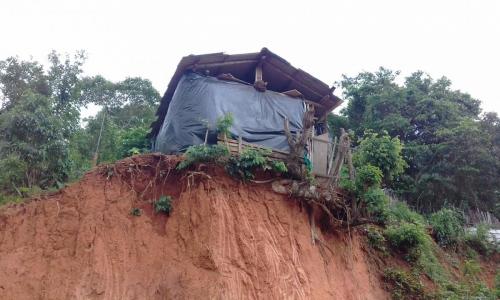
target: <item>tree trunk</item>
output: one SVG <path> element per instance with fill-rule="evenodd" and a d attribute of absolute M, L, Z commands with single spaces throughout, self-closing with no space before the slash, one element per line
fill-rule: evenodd
<path fill-rule="evenodd" d="M 306 176 L 304 166 L 302 160 L 304 157 L 306 143 L 311 139 L 312 135 L 312 131 L 314 128 L 314 107 L 308 105 L 307 109 L 303 117 L 303 128 L 301 133 L 297 133 L 294 137 L 290 131 L 288 119 L 285 119 L 284 124 L 284 130 L 290 150 L 289 154 L 286 160 L 286 162 L 289 174 L 294 178 L 300 179 L 304 179 Z"/>
<path fill-rule="evenodd" d="M 97 142 L 96 148 L 92 161 L 92 167 L 95 167 L 97 164 L 99 149 L 100 144 L 103 130 L 104 124 L 105 121 L 107 108 L 105 107 L 103 110 L 103 115 L 100 128 L 99 134 Z"/>

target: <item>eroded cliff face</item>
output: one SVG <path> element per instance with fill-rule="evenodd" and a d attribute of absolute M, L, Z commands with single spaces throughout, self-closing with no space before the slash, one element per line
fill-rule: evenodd
<path fill-rule="evenodd" d="M 208 175 L 179 173 L 174 170 L 175 158 L 157 155 L 146 155 L 120 161 L 114 168 L 102 167 L 89 173 L 80 181 L 53 195 L 24 204 L 0 209 L 0 299 L 385 299 L 389 296 L 382 288 L 379 273 L 363 250 L 363 239 L 357 232 L 333 234 L 318 233 L 323 242 L 312 244 L 308 213 L 295 201 L 271 191 L 270 184 L 244 184 L 230 178 L 218 169 L 206 170 Z M 161 195 L 172 195 L 174 209 L 170 216 L 155 214 L 147 199 L 156 199 Z M 129 211 L 136 206 L 144 211 L 141 216 L 132 216 Z"/>

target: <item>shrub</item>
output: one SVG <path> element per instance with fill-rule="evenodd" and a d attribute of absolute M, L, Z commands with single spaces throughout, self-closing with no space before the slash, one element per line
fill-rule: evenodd
<path fill-rule="evenodd" d="M 245 180 L 254 179 L 254 174 L 253 174 L 256 169 L 260 169 L 264 171 L 269 170 L 273 170 L 279 173 L 284 173 L 288 171 L 286 165 L 281 161 L 275 161 L 268 158 L 268 155 L 271 154 L 271 150 L 265 149 L 246 148 L 239 156 L 230 158 L 228 163 L 226 167 L 227 172 L 231 175 Z"/>
<path fill-rule="evenodd" d="M 339 187 L 347 192 L 355 194 L 356 193 L 356 189 L 355 182 L 349 179 L 350 178 L 341 177 L 339 184 Z"/>
<path fill-rule="evenodd" d="M 405 222 L 414 224 L 425 225 L 425 220 L 423 216 L 416 212 L 410 209 L 405 202 L 398 202 L 390 206 L 389 210 L 390 218 L 392 222 Z"/>
<path fill-rule="evenodd" d="M 398 226 L 392 225 L 387 228 L 384 233 L 391 246 L 396 249 L 407 252 L 412 249 L 416 248 L 423 247 L 426 242 L 426 233 L 422 227 L 418 225 L 404 222 Z"/>
<path fill-rule="evenodd" d="M 440 246 L 448 246 L 455 245 L 463 239 L 464 235 L 464 229 L 465 220 L 462 214 L 456 210 L 447 208 L 442 208 L 442 209 L 432 214 L 429 219 L 431 225 L 435 234 L 436 239 Z"/>
<path fill-rule="evenodd" d="M 368 212 L 375 220 L 379 222 L 384 223 L 388 220 L 388 207 L 389 201 L 387 197 L 384 193 L 380 188 L 370 188 L 363 194 L 362 199 L 366 206 Z"/>
<path fill-rule="evenodd" d="M 286 164 L 282 161 L 274 161 L 274 159 L 271 163 L 272 168 L 275 172 L 280 173 L 284 173 L 288 172 L 288 170 Z"/>
<path fill-rule="evenodd" d="M 380 233 L 380 231 L 373 227 L 368 227 L 367 232 L 367 239 L 370 246 L 376 250 L 383 252 L 381 253 L 387 254 L 386 244 L 386 240 L 384 236 Z"/>
<path fill-rule="evenodd" d="M 473 280 L 477 279 L 477 275 L 481 272 L 481 268 L 479 264 L 476 260 L 472 259 L 466 259 L 464 262 L 463 268 L 463 272 L 464 276 L 472 280 Z"/>
<path fill-rule="evenodd" d="M 390 268 L 384 271 L 384 280 L 392 286 L 392 295 L 393 299 L 425 299 L 426 297 L 424 292 L 424 288 L 417 275 L 406 272 L 402 270 Z"/>
<path fill-rule="evenodd" d="M 380 187 L 382 180 L 383 175 L 381 170 L 377 167 L 370 165 L 365 165 L 356 169 L 356 188 L 359 193 L 361 193 L 366 190 L 373 187 Z"/>
<path fill-rule="evenodd" d="M 496 295 L 494 290 L 490 290 L 483 282 L 477 281 L 466 283 L 448 283 L 444 285 L 442 290 L 437 293 L 434 298 L 437 299 L 448 299 L 452 300 L 473 299 L 498 299 L 498 295 Z"/>
<path fill-rule="evenodd" d="M 125 157 L 142 153 L 148 152 L 150 148 L 150 141 L 148 137 L 149 127 L 145 126 L 131 128 L 124 131 L 119 135 L 119 151 L 121 157 Z"/>
<path fill-rule="evenodd" d="M 169 215 L 172 209 L 172 200 L 171 196 L 163 195 L 158 199 L 158 200 L 154 202 L 154 208 L 157 213 L 161 212 L 166 214 Z"/>
<path fill-rule="evenodd" d="M 194 164 L 203 162 L 206 163 L 218 163 L 220 162 L 229 156 L 229 150 L 225 146 L 221 145 L 195 145 L 189 147 L 184 154 L 185 160 L 179 163 L 176 169 L 184 169 L 189 166 Z"/>
<path fill-rule="evenodd" d="M 385 230 L 384 234 L 392 248 L 402 252 L 405 254 L 405 259 L 413 264 L 418 270 L 422 271 L 436 283 L 441 283 L 447 281 L 447 276 L 435 255 L 435 250 L 431 238 L 427 233 L 423 225 L 403 222 L 398 225 L 391 225 Z"/>
<path fill-rule="evenodd" d="M 356 167 L 370 165 L 377 167 L 380 169 L 386 182 L 390 182 L 395 176 L 402 174 L 407 165 L 407 164 L 402 157 L 402 152 L 403 146 L 397 137 L 391 138 L 385 131 L 380 134 L 375 133 L 372 131 L 366 131 L 353 157 Z"/>
<path fill-rule="evenodd" d="M 217 132 L 225 137 L 229 136 L 230 134 L 229 130 L 233 124 L 234 120 L 232 113 L 228 113 L 221 117 L 217 118 L 216 124 Z"/>

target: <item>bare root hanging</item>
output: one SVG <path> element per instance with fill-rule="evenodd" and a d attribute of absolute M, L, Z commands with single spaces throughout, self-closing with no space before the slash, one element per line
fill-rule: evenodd
<path fill-rule="evenodd" d="M 284 124 L 284 130 L 290 150 L 289 154 L 285 160 L 288 170 L 289 174 L 294 178 L 301 179 L 305 179 L 305 169 L 303 163 L 302 163 L 305 151 L 305 147 L 309 140 L 311 139 L 314 127 L 314 108 L 312 105 L 308 105 L 305 114 L 304 112 L 302 123 L 303 123 L 303 127 L 302 131 L 297 133 L 294 136 L 291 132 L 289 128 L 289 123 L 288 119 L 285 119 Z"/>

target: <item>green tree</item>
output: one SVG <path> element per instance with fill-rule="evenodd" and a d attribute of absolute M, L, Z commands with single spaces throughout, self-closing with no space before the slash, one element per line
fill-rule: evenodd
<path fill-rule="evenodd" d="M 51 93 L 47 78 L 42 65 L 34 61 L 23 61 L 16 57 L 10 57 L 5 60 L 0 62 L 0 86 L 2 105 L 2 111 L 4 111 L 19 103 L 24 93 L 30 90 L 34 93 L 40 94 L 48 97 Z"/>
<path fill-rule="evenodd" d="M 499 152 L 500 138 L 498 117 L 491 113 L 481 116 L 480 101 L 467 94 L 451 88 L 451 81 L 444 77 L 435 80 L 421 71 L 416 72 L 407 77 L 402 84 L 397 84 L 399 73 L 383 68 L 373 73 L 363 72 L 354 77 L 344 76 L 342 83 L 344 98 L 349 101 L 347 107 L 341 112 L 341 116 L 330 116 L 330 125 L 341 124 L 352 130 L 357 137 L 361 138 L 367 129 L 377 133 L 387 132 L 390 137 L 398 137 L 404 145 L 402 151 L 403 157 L 408 165 L 400 175 L 391 174 L 371 158 L 364 161 L 380 167 L 384 173 L 384 181 L 412 205 L 421 211 L 434 211 L 447 204 L 463 208 L 478 208 L 495 212 L 499 215 L 497 204 L 500 196 Z M 373 146 L 373 155 L 384 157 L 386 149 Z"/>
<path fill-rule="evenodd" d="M 133 78 L 128 78 L 123 81 L 116 83 L 107 80 L 101 76 L 83 78 L 82 87 L 82 102 L 99 104 L 102 108 L 96 116 L 88 119 L 86 129 L 90 144 L 95 145 L 93 154 L 94 164 L 101 161 L 113 161 L 128 155 L 147 151 L 150 147 L 150 142 L 147 133 L 150 124 L 155 118 L 154 114 L 160 98 L 159 94 L 148 80 L 137 77 Z"/>
<path fill-rule="evenodd" d="M 53 113 L 53 108 L 51 99 L 43 95 L 34 93 L 29 90 L 22 94 L 19 102 L 8 110 L 4 111 L 0 114 L 0 153 L 4 156 L 13 156 L 17 157 L 29 167 L 23 179 L 23 184 L 29 187 L 34 185 L 49 186 L 58 181 L 62 182 L 67 179 L 68 171 L 68 144 L 63 135 L 62 124 L 61 120 Z"/>

